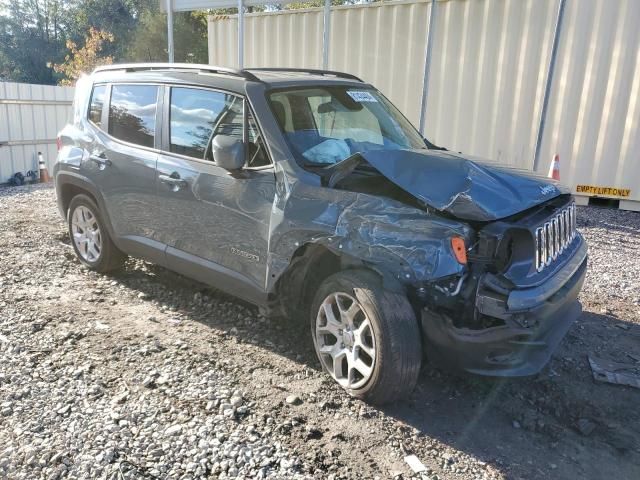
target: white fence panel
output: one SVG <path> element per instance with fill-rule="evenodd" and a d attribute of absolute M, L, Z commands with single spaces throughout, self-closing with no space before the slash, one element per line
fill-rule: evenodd
<path fill-rule="evenodd" d="M 6 182 L 17 172 L 25 173 L 30 170 L 38 170 L 37 152 L 42 152 L 50 172 L 56 156 L 55 138 L 58 132 L 71 118 L 71 107 L 74 89 L 70 87 L 62 87 L 5 82 L 0 82 L 0 183 Z"/>
<path fill-rule="evenodd" d="M 427 34 L 429 4 L 424 2 L 377 3 L 366 7 L 357 8 L 347 7 L 337 8 L 332 11 L 329 62 L 330 69 L 354 73 L 366 81 L 375 85 L 417 125 L 419 120 Z"/>
<path fill-rule="evenodd" d="M 425 1 L 391 2 L 354 7 L 348 6 L 332 7 L 329 61 L 329 69 L 344 71 L 354 74 L 375 85 L 417 125 L 419 120 L 428 18 L 430 4 Z M 322 68 L 323 9 L 319 8 L 310 9 L 247 14 L 245 18 L 245 41 L 244 64 L 248 67 L 275 67 Z M 234 15 L 223 19 L 209 20 L 209 62 L 214 65 L 237 67 L 237 20 Z"/>
<path fill-rule="evenodd" d="M 425 134 L 430 140 L 454 150 L 467 152 L 524 168 L 531 168 L 557 9 L 559 0 L 452 0 L 437 1 L 425 127 Z M 329 68 L 353 73 L 372 83 L 394 102 L 416 126 L 419 122 L 427 35 L 431 2 L 426 0 L 411 0 L 352 6 L 332 7 Z M 322 68 L 322 9 L 312 9 L 249 14 L 245 18 L 245 65 L 250 66 L 266 66 Z M 225 19 L 211 20 L 209 24 L 209 61 L 213 64 L 237 66 L 237 19 L 232 16 Z"/>
<path fill-rule="evenodd" d="M 454 0 L 437 3 L 425 129 L 426 136 L 436 143 L 451 149 L 497 160 L 502 163 L 523 168 L 532 168 L 536 138 L 559 0 Z"/>
<path fill-rule="evenodd" d="M 437 0 L 424 131 L 428 139 L 454 150 L 493 159 L 522 168 L 532 168 L 553 40 L 560 0 Z M 579 194 L 578 185 L 630 189 L 628 200 L 640 200 L 640 0 L 567 0 L 564 13 L 538 169 L 546 174 L 553 154 L 561 155 L 561 180 Z M 419 121 L 430 0 L 411 0 L 332 8 L 329 68 L 354 73 L 377 86 L 417 125 Z M 246 15 L 245 65 L 254 66 L 321 68 L 322 53 L 322 8 Z M 209 62 L 235 67 L 237 59 L 237 24 L 234 16 L 209 23 Z M 598 196 L 622 198 L 622 207 L 640 209 L 618 195 L 600 190 Z"/>
<path fill-rule="evenodd" d="M 552 155 L 559 153 L 561 161 L 561 180 L 575 188 L 578 184 L 631 190 L 628 200 L 640 200 L 640 28 L 640 3 L 636 0 L 568 0 L 567 4 L 549 105 L 549 112 L 541 151 L 542 167 L 547 168 Z M 622 208 L 639 209 L 639 204 L 632 205 L 623 201 Z"/>

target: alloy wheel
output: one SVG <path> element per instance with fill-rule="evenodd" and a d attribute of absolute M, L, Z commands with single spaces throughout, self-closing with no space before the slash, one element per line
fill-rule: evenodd
<path fill-rule="evenodd" d="M 80 255 L 85 261 L 93 263 L 99 259 L 102 249 L 102 239 L 100 229 L 96 217 L 90 209 L 80 204 L 73 212 L 71 222 L 73 241 Z"/>
<path fill-rule="evenodd" d="M 321 304 L 316 318 L 315 329 L 315 339 L 320 359 L 324 367 L 339 384 L 345 388 L 356 389 L 360 388 L 366 384 L 373 374 L 376 358 L 376 346 L 371 323 L 358 301 L 352 296 L 341 292 L 330 294 Z"/>

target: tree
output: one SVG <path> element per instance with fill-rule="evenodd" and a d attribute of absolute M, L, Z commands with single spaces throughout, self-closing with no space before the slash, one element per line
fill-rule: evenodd
<path fill-rule="evenodd" d="M 79 49 L 76 43 L 71 40 L 67 40 L 66 45 L 71 54 L 66 55 L 64 63 L 53 65 L 53 70 L 65 76 L 60 82 L 61 85 L 74 85 L 76 80 L 84 73 L 90 73 L 97 66 L 113 63 L 113 56 L 100 56 L 104 42 L 112 43 L 115 37 L 111 33 L 90 27 L 88 35 L 85 38 L 85 45 Z"/>
<path fill-rule="evenodd" d="M 168 58 L 167 45 L 167 15 L 155 10 L 143 13 L 139 26 L 131 40 L 126 55 L 128 61 L 139 62 L 148 62 L 153 61 L 166 62 Z M 173 32 L 175 49 L 174 56 L 176 62 L 199 63 L 207 63 L 208 57 L 207 34 L 207 26 L 205 17 L 186 12 L 175 12 L 174 17 L 174 27 Z"/>
<path fill-rule="evenodd" d="M 112 33 L 117 41 L 103 43 L 102 57 L 112 56 L 114 61 L 125 61 L 131 40 L 138 26 L 143 12 L 157 9 L 157 0 L 0 0 L 0 78 L 13 81 L 48 84 L 54 84 L 61 76 L 51 68 L 55 64 L 62 64 L 67 53 L 66 41 L 70 40 L 77 45 L 83 44 L 91 28 Z"/>
<path fill-rule="evenodd" d="M 87 69 L 101 59 L 111 58 L 113 62 L 142 61 L 167 61 L 167 15 L 160 12 L 158 0 L 0 0 L 0 79 L 31 83 L 54 84 L 66 75 L 66 67 L 70 68 L 66 79 L 73 79 L 78 70 Z M 181 62 L 206 63 L 208 59 L 207 43 L 207 11 L 195 12 L 178 12 L 174 14 L 174 28 L 175 60 Z M 108 32 L 114 39 L 100 38 L 100 50 L 91 52 L 92 29 L 97 32 Z M 324 5 L 323 0 L 313 0 L 287 5 L 288 9 Z M 367 3 L 372 0 L 332 0 L 332 5 L 360 3 Z M 236 8 L 208 12 L 219 14 L 236 14 Z M 68 39 L 74 45 L 69 60 L 64 58 L 69 54 Z M 251 7 L 248 11 L 262 11 L 265 7 Z M 74 68 L 70 62 L 81 63 Z M 59 65 L 58 71 L 52 69 L 53 65 Z"/>
<path fill-rule="evenodd" d="M 127 53 L 132 40 L 140 24 L 141 19 L 145 12 L 157 10 L 158 0 L 66 0 L 71 6 L 72 13 L 69 18 L 69 36 L 75 43 L 81 43 L 91 27 L 114 34 L 116 41 L 103 45 L 103 54 L 111 56 L 118 62 L 127 60 Z"/>
<path fill-rule="evenodd" d="M 324 0 L 312 0 L 308 1 L 304 1 L 296 2 L 284 5 L 275 5 L 271 7 L 275 10 L 292 10 L 299 9 L 316 8 L 324 6 Z M 384 1 L 382 0 L 331 0 L 331 5 L 334 6 L 350 5 L 374 3 L 378 1 Z"/>
<path fill-rule="evenodd" d="M 56 78 L 55 74 L 48 64 L 62 60 L 66 35 L 64 28 L 64 19 L 68 13 L 66 3 L 60 0 L 0 0 L 0 76 L 15 81 L 23 81 L 48 84 L 55 83 Z"/>

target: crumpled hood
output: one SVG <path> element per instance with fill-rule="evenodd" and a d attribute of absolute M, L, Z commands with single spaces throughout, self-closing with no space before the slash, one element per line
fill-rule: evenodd
<path fill-rule="evenodd" d="M 437 210 L 443 211 L 463 220 L 482 221 L 491 221 L 507 217 L 527 209 L 564 193 L 569 193 L 568 189 L 547 178 L 525 170 L 506 167 L 486 161 L 479 161 L 471 157 L 450 152 L 434 150 L 376 150 L 359 153 L 363 158 L 383 175 L 399 187 Z"/>

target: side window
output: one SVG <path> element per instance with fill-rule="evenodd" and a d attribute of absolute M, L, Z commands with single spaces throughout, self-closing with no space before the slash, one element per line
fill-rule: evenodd
<path fill-rule="evenodd" d="M 88 119 L 97 126 L 101 128 L 102 110 L 103 112 L 104 101 L 106 90 L 106 85 L 98 85 L 93 88 L 91 97 L 89 110 L 88 115 Z"/>
<path fill-rule="evenodd" d="M 112 85 L 109 113 L 109 134 L 123 141 L 147 147 L 154 147 L 157 95 L 158 87 L 150 85 Z"/>
<path fill-rule="evenodd" d="M 248 141 L 247 164 L 248 167 L 258 167 L 265 166 L 270 164 L 269 156 L 266 150 L 266 146 L 256 122 L 252 113 L 249 111 L 248 120 Z"/>
<path fill-rule="evenodd" d="M 243 138 L 243 99 L 239 96 L 208 90 L 190 88 L 174 87 L 171 91 L 170 118 L 170 152 L 177 153 L 199 159 L 213 160 L 210 145 L 215 136 L 221 134 Z"/>

